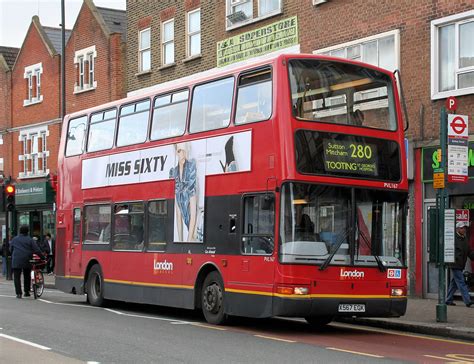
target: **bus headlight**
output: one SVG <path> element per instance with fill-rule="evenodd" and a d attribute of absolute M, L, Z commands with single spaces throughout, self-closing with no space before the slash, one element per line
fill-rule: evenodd
<path fill-rule="evenodd" d="M 310 292 L 309 291 L 308 287 L 293 287 L 277 286 L 276 291 L 276 292 L 280 294 L 293 295 L 306 295 Z"/>
<path fill-rule="evenodd" d="M 391 288 L 391 296 L 398 297 L 406 296 L 406 289 L 404 288 Z"/>

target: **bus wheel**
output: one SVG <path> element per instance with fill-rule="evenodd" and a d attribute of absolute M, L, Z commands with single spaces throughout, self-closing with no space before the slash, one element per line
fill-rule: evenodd
<path fill-rule="evenodd" d="M 94 306 L 102 306 L 104 302 L 103 291 L 103 279 L 102 272 L 100 266 L 96 264 L 90 270 L 88 275 L 87 284 L 87 299 L 90 304 Z"/>
<path fill-rule="evenodd" d="M 218 325 L 223 324 L 226 320 L 226 316 L 224 313 L 224 287 L 222 279 L 218 273 L 215 271 L 208 274 L 204 281 L 201 297 L 202 301 L 202 310 L 204 315 L 207 322 Z"/>
<path fill-rule="evenodd" d="M 313 328 L 321 328 L 328 324 L 333 320 L 333 316 L 309 316 L 304 318 Z"/>

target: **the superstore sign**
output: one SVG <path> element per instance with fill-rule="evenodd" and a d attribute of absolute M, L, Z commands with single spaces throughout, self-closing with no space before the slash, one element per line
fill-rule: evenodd
<path fill-rule="evenodd" d="M 298 24 L 297 17 L 295 16 L 268 25 L 263 27 L 252 30 L 221 41 L 217 43 L 217 67 L 222 67 L 230 64 L 266 54 L 298 44 Z"/>
<path fill-rule="evenodd" d="M 422 153 L 422 178 L 423 182 L 431 182 L 433 179 L 433 172 L 437 170 L 441 167 L 441 163 L 438 157 L 438 153 L 441 151 L 439 146 L 434 147 L 429 147 L 423 148 Z M 470 141 L 468 144 L 468 177 L 473 179 L 474 175 L 474 141 Z"/>

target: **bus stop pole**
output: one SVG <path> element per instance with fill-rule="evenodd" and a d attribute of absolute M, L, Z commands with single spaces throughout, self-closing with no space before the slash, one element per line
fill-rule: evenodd
<path fill-rule="evenodd" d="M 438 303 L 436 307 L 436 318 L 437 322 L 447 322 L 447 307 L 445 302 L 446 292 L 446 275 L 444 257 L 444 238 L 445 216 L 445 210 L 447 202 L 447 193 L 445 186 L 446 182 L 447 150 L 447 114 L 446 109 L 442 106 L 440 117 L 440 134 L 441 156 L 441 164 L 440 166 L 443 172 L 444 184 L 443 188 L 438 189 L 437 200 L 439 200 L 438 221 L 439 234 L 438 235 L 439 240 L 438 259 L 439 264 L 438 267 L 439 276 L 438 299 Z"/>

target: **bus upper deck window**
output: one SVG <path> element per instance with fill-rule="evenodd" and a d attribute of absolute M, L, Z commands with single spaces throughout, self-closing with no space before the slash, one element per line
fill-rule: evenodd
<path fill-rule="evenodd" d="M 239 80 L 235 121 L 236 124 L 242 124 L 270 119 L 272 112 L 272 75 L 270 69 L 265 69 L 241 76 Z"/>
<path fill-rule="evenodd" d="M 122 146 L 135 144 L 145 142 L 147 137 L 148 122 L 150 110 L 150 100 L 145 100 L 130 104 L 121 108 L 120 113 L 118 130 L 117 141 L 117 146 Z"/>
<path fill-rule="evenodd" d="M 178 136 L 184 134 L 186 123 L 189 95 L 189 90 L 183 90 L 185 91 L 175 92 L 175 93 L 157 97 L 154 102 L 150 140 L 154 140 Z"/>
<path fill-rule="evenodd" d="M 194 90 L 191 112 L 190 131 L 192 133 L 222 128 L 229 126 L 230 119 L 234 84 L 234 77 L 229 77 L 197 86 Z"/>
<path fill-rule="evenodd" d="M 88 144 L 87 151 L 92 152 L 101 150 L 110 149 L 113 145 L 117 112 L 116 108 L 109 110 L 101 111 L 92 115 L 90 119 L 90 123 L 88 139 Z"/>
<path fill-rule="evenodd" d="M 72 119 L 69 122 L 67 134 L 66 149 L 66 156 L 70 156 L 79 155 L 83 153 L 85 145 L 85 138 L 87 126 L 87 116 L 83 116 L 83 117 Z"/>

